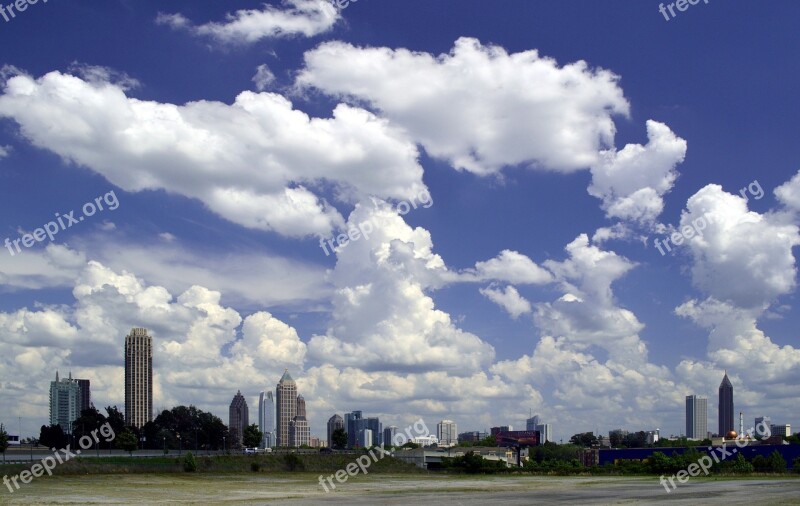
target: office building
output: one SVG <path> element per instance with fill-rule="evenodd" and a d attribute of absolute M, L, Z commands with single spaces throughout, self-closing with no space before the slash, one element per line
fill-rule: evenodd
<path fill-rule="evenodd" d="M 273 395 L 271 391 L 262 391 L 259 397 L 259 430 L 263 433 L 262 444 L 263 448 L 270 448 L 275 446 L 275 405 Z"/>
<path fill-rule="evenodd" d="M 455 446 L 458 442 L 457 424 L 451 420 L 443 420 L 437 424 L 437 436 L 440 446 Z"/>
<path fill-rule="evenodd" d="M 345 429 L 344 421 L 342 417 L 337 414 L 335 414 L 328 420 L 327 425 L 327 441 L 328 447 L 333 448 L 333 433 L 338 429 Z"/>
<path fill-rule="evenodd" d="M 771 436 L 787 437 L 791 436 L 791 424 L 774 424 L 770 426 Z"/>
<path fill-rule="evenodd" d="M 707 438 L 708 428 L 708 402 L 707 397 L 695 395 L 690 395 L 685 397 L 685 414 L 686 436 L 689 439 L 701 440 Z"/>
<path fill-rule="evenodd" d="M 234 396 L 229 408 L 229 429 L 232 441 L 238 441 L 240 447 L 243 443 L 244 431 L 249 425 L 249 420 L 248 407 L 245 399 L 241 392 L 237 390 L 237 394 Z"/>
<path fill-rule="evenodd" d="M 296 416 L 299 416 L 306 417 L 306 404 L 303 396 L 302 395 L 298 395 L 297 400 L 297 409 Z"/>
<path fill-rule="evenodd" d="M 144 328 L 133 328 L 125 340 L 125 421 L 126 425 L 140 428 L 152 420 L 153 398 L 152 339 Z"/>
<path fill-rule="evenodd" d="M 490 429 L 490 433 L 493 437 L 494 436 L 501 432 L 509 432 L 513 430 L 513 427 L 509 425 L 510 426 L 505 426 L 491 427 Z"/>
<path fill-rule="evenodd" d="M 725 437 L 731 431 L 735 431 L 734 416 L 733 387 L 727 375 L 726 371 L 719 388 L 718 421 L 719 436 Z"/>
<path fill-rule="evenodd" d="M 358 431 L 357 438 L 357 443 L 358 447 L 363 448 L 371 448 L 373 445 L 373 432 L 371 429 L 363 428 Z"/>
<path fill-rule="evenodd" d="M 71 372 L 68 378 L 60 379 L 57 371 L 55 381 L 51 381 L 50 388 L 50 425 L 59 425 L 65 433 L 72 433 L 72 424 L 80 415 L 81 403 L 80 388 L 78 382 L 72 379 Z"/>
<path fill-rule="evenodd" d="M 458 435 L 458 443 L 467 442 L 473 443 L 478 442 L 488 437 L 489 435 L 488 433 L 479 431 L 470 431 Z"/>
<path fill-rule="evenodd" d="M 534 415 L 534 416 L 526 420 L 526 431 L 538 431 L 540 434 L 539 441 L 541 446 L 548 441 L 552 441 L 552 429 L 550 424 L 542 423 L 538 415 Z"/>
<path fill-rule="evenodd" d="M 754 421 L 753 432 L 753 436 L 759 438 L 768 437 L 768 430 L 771 436 L 771 420 L 769 416 L 762 416 L 760 417 L 755 417 Z"/>
<path fill-rule="evenodd" d="M 276 413 L 277 431 L 276 444 L 280 447 L 287 447 L 291 446 L 290 429 L 290 424 L 297 415 L 297 385 L 286 369 L 276 388 Z"/>
<path fill-rule="evenodd" d="M 345 423 L 345 429 L 347 433 L 347 444 L 348 448 L 355 448 L 357 440 L 357 431 L 356 422 L 362 419 L 362 411 L 354 411 L 349 413 L 345 413 L 344 421 Z"/>
<path fill-rule="evenodd" d="M 80 405 L 79 415 L 83 410 L 88 409 L 92 406 L 91 401 L 91 395 L 90 380 L 86 379 L 75 379 L 79 387 Z"/>
<path fill-rule="evenodd" d="M 398 427 L 392 425 L 384 428 L 382 440 L 383 445 L 387 447 L 390 446 L 401 446 L 405 443 L 401 443 L 397 439 L 397 435 Z"/>
<path fill-rule="evenodd" d="M 305 416 L 296 416 L 289 422 L 289 446 L 294 447 L 299 447 L 303 445 L 310 445 L 310 428 Z"/>

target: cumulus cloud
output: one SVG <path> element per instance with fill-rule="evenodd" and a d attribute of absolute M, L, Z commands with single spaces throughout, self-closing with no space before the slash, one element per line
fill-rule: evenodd
<path fill-rule="evenodd" d="M 680 228 L 693 227 L 698 233 L 686 238 L 686 244 L 675 248 L 687 248 L 692 260 L 691 274 L 694 285 L 705 293 L 721 301 L 729 301 L 740 308 L 764 308 L 778 296 L 793 291 L 796 286 L 796 268 L 792 248 L 800 243 L 800 235 L 797 225 L 787 222 L 785 217 L 779 214 L 761 214 L 748 210 L 748 198 L 727 193 L 718 185 L 706 186 L 690 197 L 680 219 Z"/>
<path fill-rule="evenodd" d="M 403 199 L 424 189 L 417 149 L 401 131 L 363 110 L 340 104 L 329 119 L 312 118 L 293 108 L 290 102 L 278 94 L 242 92 L 232 105 L 203 101 L 179 105 L 143 101 L 127 96 L 123 88 L 109 82 L 91 82 L 56 71 L 36 79 L 21 74 L 9 79 L 0 100 L 0 115 L 18 122 L 23 136 L 36 146 L 54 152 L 67 161 L 90 168 L 125 190 L 162 189 L 201 200 L 214 212 L 241 226 L 273 231 L 286 236 L 327 235 L 345 222 L 337 210 L 313 192 L 316 186 L 332 185 L 344 200 L 367 194 L 385 198 Z"/>
<path fill-rule="evenodd" d="M 630 144 L 618 151 L 613 149 L 602 152 L 597 163 L 591 166 L 592 182 L 588 189 L 590 194 L 603 200 L 602 206 L 608 217 L 648 224 L 653 223 L 663 210 L 663 195 L 671 189 L 677 177 L 676 166 L 684 160 L 687 147 L 686 141 L 678 137 L 664 124 L 651 120 L 647 122 L 648 145 Z"/>
<path fill-rule="evenodd" d="M 800 211 L 800 171 L 791 178 L 791 179 L 782 185 L 778 186 L 774 191 L 776 198 L 784 205 L 795 212 Z"/>
<path fill-rule="evenodd" d="M 778 345 L 758 327 L 758 321 L 780 297 L 794 292 L 796 288 L 796 268 L 793 248 L 800 244 L 800 231 L 791 213 L 769 212 L 762 214 L 748 209 L 749 197 L 761 198 L 760 185 L 750 185 L 747 190 L 737 195 L 727 193 L 718 185 L 708 185 L 689 198 L 680 223 L 681 227 L 694 226 L 698 233 L 686 238 L 685 246 L 691 265 L 692 283 L 706 298 L 688 300 L 675 309 L 676 315 L 689 319 L 709 332 L 708 361 L 685 359 L 678 369 L 700 376 L 704 367 L 725 368 L 738 373 L 739 382 L 744 388 L 745 399 L 753 406 L 771 406 L 784 403 L 795 397 L 796 385 L 800 378 L 800 350 L 791 345 Z M 777 197 L 788 208 L 793 208 L 798 175 L 774 191 Z"/>
<path fill-rule="evenodd" d="M 635 267 L 634 263 L 614 253 L 590 244 L 587 235 L 580 235 L 565 248 L 568 258 L 562 261 L 549 260 L 544 264 L 554 275 L 562 295 L 552 302 L 534 304 L 534 321 L 541 336 L 532 353 L 515 360 L 504 360 L 493 365 L 490 370 L 515 385 L 531 383 L 553 391 L 546 409 L 562 423 L 575 427 L 585 426 L 585 418 L 603 417 L 604 423 L 655 428 L 659 422 L 659 411 L 662 407 L 681 403 L 681 389 L 677 386 L 669 369 L 648 362 L 646 345 L 638 335 L 645 328 L 632 312 L 617 305 L 611 285 Z"/>
<path fill-rule="evenodd" d="M 628 114 L 629 107 L 613 73 L 600 69 L 592 69 L 583 61 L 561 66 L 534 50 L 510 54 L 500 47 L 483 45 L 474 38 L 459 38 L 450 53 L 437 56 L 403 49 L 361 48 L 342 42 L 327 42 L 305 54 L 305 67 L 296 80 L 300 88 L 312 87 L 334 96 L 366 102 L 394 123 L 402 126 L 433 156 L 446 160 L 456 168 L 483 175 L 497 173 L 505 166 L 527 165 L 568 172 L 595 165 L 599 149 L 612 146 L 615 132 L 612 116 Z"/>
<path fill-rule="evenodd" d="M 533 284 L 537 285 L 550 283 L 554 280 L 552 274 L 538 265 L 525 255 L 511 250 L 504 250 L 496 257 L 487 261 L 481 261 L 477 262 L 474 269 L 468 269 L 459 274 L 459 280 L 480 282 L 485 281 L 502 281 L 517 284 Z"/>
<path fill-rule="evenodd" d="M 337 265 L 329 277 L 334 285 L 332 320 L 325 335 L 314 336 L 308 345 L 311 356 L 339 367 L 358 367 L 367 371 L 443 371 L 460 376 L 473 374 L 493 361 L 494 349 L 478 337 L 457 327 L 448 314 L 436 308 L 433 300 L 424 290 L 436 284 L 445 268 L 443 261 L 433 252 L 430 234 L 420 227 L 413 229 L 388 205 L 376 206 L 358 205 L 349 218 L 351 227 L 363 222 L 373 223 L 376 232 L 337 250 Z"/>
<path fill-rule="evenodd" d="M 311 37 L 330 31 L 340 18 L 336 9 L 328 3 L 318 0 L 285 0 L 279 8 L 266 3 L 261 9 L 243 9 L 227 15 L 224 22 L 210 22 L 200 25 L 195 25 L 187 18 L 181 14 L 159 13 L 156 19 L 157 23 L 169 26 L 174 29 L 187 30 L 196 35 L 209 37 L 223 43 L 234 44 L 251 44 L 264 39 L 293 37 L 298 36 Z"/>
<path fill-rule="evenodd" d="M 531 312 L 531 304 L 523 297 L 519 293 L 515 287 L 509 285 L 504 288 L 489 287 L 480 289 L 480 293 L 485 296 L 508 312 L 514 319 L 518 318 L 521 314 L 526 314 Z"/>

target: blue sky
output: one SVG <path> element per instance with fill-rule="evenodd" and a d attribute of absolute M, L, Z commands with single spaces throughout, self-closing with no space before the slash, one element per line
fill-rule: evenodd
<path fill-rule="evenodd" d="M 727 368 L 746 421 L 762 415 L 797 426 L 796 387 L 800 371 L 795 304 L 800 186 L 796 121 L 800 6 L 793 2 L 700 2 L 666 22 L 656 2 L 424 1 L 358 0 L 340 11 L 318 0 L 277 2 L 139 1 L 37 3 L 0 26 L 4 51 L 0 116 L 0 241 L 20 239 L 55 218 L 113 191 L 120 207 L 105 210 L 24 250 L 3 249 L 0 258 L 0 402 L 5 424 L 23 416 L 23 434 L 37 432 L 48 416 L 48 384 L 57 369 L 92 379 L 95 405 L 123 405 L 122 340 L 132 326 L 148 327 L 156 342 L 156 409 L 191 403 L 222 416 L 237 389 L 245 393 L 253 413 L 260 390 L 273 387 L 287 367 L 307 400 L 313 433 L 321 434 L 330 415 L 360 409 L 394 425 L 453 418 L 462 432 L 503 424 L 522 425 L 530 409 L 552 425 L 558 439 L 580 431 L 613 429 L 683 431 L 683 398 L 690 393 L 710 396 L 709 429 L 716 430 L 716 389 Z M 376 231 L 326 256 L 318 243 L 368 221 Z M 701 219 L 708 226 L 663 257 L 653 244 Z M 402 215 L 399 203 L 430 196 L 430 202 Z"/>

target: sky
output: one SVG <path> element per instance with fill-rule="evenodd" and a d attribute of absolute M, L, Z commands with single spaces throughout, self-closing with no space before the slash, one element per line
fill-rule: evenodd
<path fill-rule="evenodd" d="M 726 370 L 734 386 L 735 404 L 749 429 L 757 415 L 798 427 L 799 362 L 796 254 L 800 239 L 800 145 L 797 141 L 800 3 L 712 0 L 671 12 L 652 0 L 605 2 L 518 0 L 354 1 L 50 0 L 0 18 L 0 227 L 0 422 L 28 437 L 49 421 L 49 384 L 57 372 L 90 379 L 95 406 L 124 405 L 123 342 L 132 327 L 147 327 L 154 340 L 154 410 L 192 404 L 223 418 L 237 389 L 245 395 L 255 422 L 259 391 L 272 390 L 287 368 L 306 400 L 312 433 L 324 437 L 327 418 L 357 409 L 401 428 L 423 417 L 431 431 L 442 418 L 456 421 L 460 432 L 507 424 L 521 429 L 530 413 L 551 424 L 557 442 L 581 431 L 660 430 L 663 436 L 685 433 L 685 396 L 709 396 L 709 431 L 717 429 L 717 389 Z"/>

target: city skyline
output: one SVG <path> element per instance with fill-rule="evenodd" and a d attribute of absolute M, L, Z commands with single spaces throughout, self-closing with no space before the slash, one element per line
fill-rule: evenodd
<path fill-rule="evenodd" d="M 351 2 L 345 10 L 312 0 L 205 0 L 81 2 L 41 4 L 4 24 L 0 39 L 14 50 L 0 79 L 0 210 L 2 217 L 0 276 L 0 405 L 13 407 L 0 421 L 32 435 L 49 419 L 49 385 L 56 370 L 91 380 L 92 400 L 98 408 L 125 403 L 123 337 L 134 327 L 146 328 L 153 338 L 153 403 L 140 412 L 193 403 L 223 418 L 237 389 L 250 405 L 289 368 L 305 401 L 310 430 L 321 437 L 330 414 L 359 410 L 402 428 L 418 420 L 452 419 L 462 430 L 525 426 L 529 408 L 551 425 L 555 441 L 581 431 L 605 432 L 623 426 L 679 434 L 685 431 L 685 395 L 708 395 L 711 432 L 719 428 L 716 388 L 726 368 L 735 390 L 734 423 L 740 411 L 798 425 L 796 380 L 800 367 L 797 259 L 800 236 L 800 161 L 792 112 L 800 108 L 795 87 L 798 3 L 711 2 L 666 21 L 654 5 L 632 0 L 618 4 L 535 1 Z M 752 18 L 750 38 L 732 29 Z M 263 24 L 290 21 L 285 31 Z M 76 35 L 76 26 L 104 41 Z"/>

